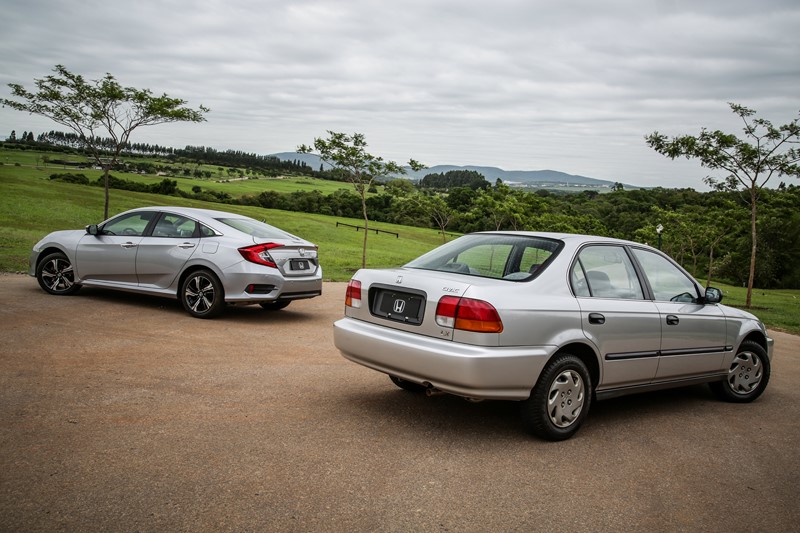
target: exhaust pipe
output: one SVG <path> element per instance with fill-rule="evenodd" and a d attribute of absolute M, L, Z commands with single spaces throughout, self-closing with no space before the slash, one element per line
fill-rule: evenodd
<path fill-rule="evenodd" d="M 443 391 L 431 385 L 426 389 L 426 396 L 430 397 L 437 396 L 445 395 L 446 393 Z"/>

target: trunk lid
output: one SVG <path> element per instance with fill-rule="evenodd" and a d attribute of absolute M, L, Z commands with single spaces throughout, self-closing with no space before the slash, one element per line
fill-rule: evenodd
<path fill-rule="evenodd" d="M 346 316 L 390 328 L 443 339 L 453 339 L 453 327 L 437 324 L 436 317 L 437 306 L 441 298 L 447 296 L 462 297 L 471 285 L 468 276 L 417 269 L 398 268 L 382 270 L 360 270 L 351 278 L 361 283 L 361 298 L 359 306 L 347 306 L 345 312 Z"/>

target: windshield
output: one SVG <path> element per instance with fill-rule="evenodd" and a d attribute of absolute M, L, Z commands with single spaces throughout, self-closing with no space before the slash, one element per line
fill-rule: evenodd
<path fill-rule="evenodd" d="M 240 217 L 234 218 L 217 218 L 216 220 L 237 230 L 260 239 L 297 239 L 296 237 L 277 228 L 262 222 L 253 219 Z"/>
<path fill-rule="evenodd" d="M 560 241 L 531 236 L 492 234 L 473 234 L 461 237 L 432 251 L 405 265 L 405 267 L 446 272 L 455 272 L 468 275 L 515 281 L 523 281 L 532 279 L 543 270 L 547 262 L 558 253 L 562 245 Z"/>

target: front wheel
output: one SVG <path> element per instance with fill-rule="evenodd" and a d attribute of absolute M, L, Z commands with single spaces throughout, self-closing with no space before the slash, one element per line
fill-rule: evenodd
<path fill-rule="evenodd" d="M 204 269 L 193 272 L 187 276 L 181 286 L 180 299 L 185 310 L 194 317 L 201 318 L 211 318 L 218 315 L 224 307 L 224 294 L 221 283 L 212 272 Z"/>
<path fill-rule="evenodd" d="M 732 362 L 725 380 L 709 384 L 713 393 L 719 398 L 726 401 L 737 403 L 746 403 L 754 400 L 763 393 L 768 383 L 770 375 L 770 362 L 766 350 L 756 342 L 747 340 L 742 343 Z"/>
<path fill-rule="evenodd" d="M 568 354 L 561 354 L 549 363 L 543 371 L 529 398 L 521 403 L 521 412 L 523 424 L 530 433 L 547 440 L 556 441 L 568 439 L 578 431 L 588 413 L 592 396 L 591 378 L 587 367 L 578 357 Z"/>
<path fill-rule="evenodd" d="M 58 295 L 68 295 L 77 292 L 81 286 L 75 283 L 75 278 L 73 266 L 66 255 L 60 252 L 55 252 L 44 257 L 37 267 L 36 272 L 36 277 L 38 282 L 42 289 L 51 294 Z"/>

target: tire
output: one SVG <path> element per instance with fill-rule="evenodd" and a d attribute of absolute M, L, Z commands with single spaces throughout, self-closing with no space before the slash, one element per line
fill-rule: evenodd
<path fill-rule="evenodd" d="M 271 311 L 277 311 L 285 308 L 292 302 L 289 300 L 275 300 L 277 301 L 266 302 L 262 302 L 259 304 L 264 310 Z"/>
<path fill-rule="evenodd" d="M 220 314 L 225 305 L 222 286 L 215 274 L 208 270 L 203 269 L 192 272 L 186 277 L 181 286 L 180 300 L 185 310 L 191 315 L 197 318 L 211 318 Z"/>
<path fill-rule="evenodd" d="M 422 385 L 412 382 L 403 379 L 396 376 L 390 375 L 389 377 L 394 384 L 400 388 L 409 392 L 417 393 L 421 393 L 425 391 L 426 387 Z"/>
<path fill-rule="evenodd" d="M 75 283 L 74 269 L 66 255 L 60 252 L 54 252 L 44 257 L 39 263 L 36 270 L 36 277 L 38 282 L 42 289 L 51 294 L 56 295 L 66 295 L 73 294 L 79 290 L 81 286 Z"/>
<path fill-rule="evenodd" d="M 568 439 L 576 433 L 586 418 L 590 407 L 592 396 L 591 378 L 587 367 L 578 357 L 568 354 L 559 354 L 544 369 L 529 398 L 521 403 L 521 415 L 523 424 L 527 430 L 536 436 L 546 440 L 557 441 Z"/>
<path fill-rule="evenodd" d="M 737 403 L 745 403 L 753 401 L 763 393 L 769 381 L 771 366 L 766 350 L 760 345 L 754 341 L 746 340 L 740 346 L 732 362 L 725 380 L 710 384 L 711 391 L 721 400 Z"/>

